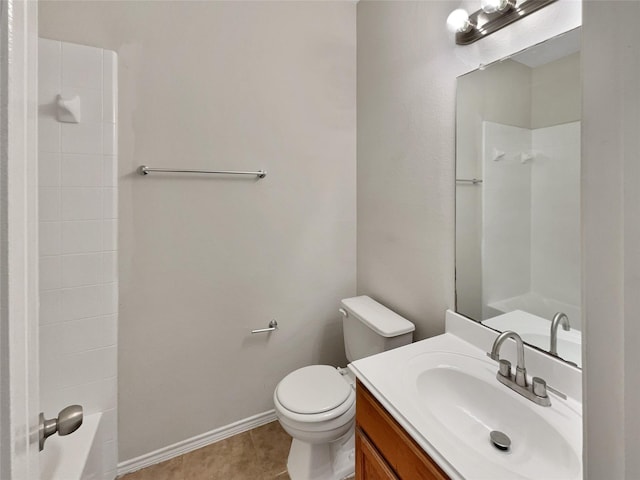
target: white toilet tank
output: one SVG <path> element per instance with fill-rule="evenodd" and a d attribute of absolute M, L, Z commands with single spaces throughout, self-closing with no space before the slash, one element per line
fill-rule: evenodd
<path fill-rule="evenodd" d="M 342 300 L 343 329 L 346 357 L 350 362 L 408 344 L 412 342 L 415 325 L 386 307 L 365 295 Z"/>

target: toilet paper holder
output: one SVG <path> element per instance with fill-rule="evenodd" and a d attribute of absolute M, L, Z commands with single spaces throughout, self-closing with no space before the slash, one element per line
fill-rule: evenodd
<path fill-rule="evenodd" d="M 257 329 L 251 331 L 252 334 L 261 333 L 266 333 L 274 331 L 278 329 L 278 325 L 277 321 L 274 319 L 269 322 L 268 327 L 268 328 Z"/>

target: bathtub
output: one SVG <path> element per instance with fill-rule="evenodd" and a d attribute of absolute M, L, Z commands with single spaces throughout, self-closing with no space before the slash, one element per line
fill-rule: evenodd
<path fill-rule="evenodd" d="M 514 310 L 514 311 L 497 316 L 482 322 L 485 325 L 502 332 L 508 330 L 512 330 L 518 333 L 524 341 L 543 350 L 548 351 L 550 344 L 550 331 L 551 321 L 546 319 L 521 310 Z M 558 328 L 557 333 L 557 350 L 560 357 L 575 364 L 580 367 L 582 362 L 582 346 L 581 331 L 574 329 L 568 331 Z"/>
<path fill-rule="evenodd" d="M 44 450 L 40 454 L 40 480 L 103 480 L 101 425 L 102 413 L 96 413 L 85 417 L 82 426 L 73 434 L 63 437 L 56 435 L 49 437 L 46 441 Z"/>
<path fill-rule="evenodd" d="M 579 306 L 566 303 L 539 294 L 535 292 L 528 292 L 528 293 L 514 297 L 488 303 L 489 311 L 490 315 L 483 317 L 487 318 L 517 310 L 522 310 L 537 316 L 551 320 L 556 312 L 564 312 L 568 317 L 570 321 L 572 329 L 581 330 L 581 310 Z"/>

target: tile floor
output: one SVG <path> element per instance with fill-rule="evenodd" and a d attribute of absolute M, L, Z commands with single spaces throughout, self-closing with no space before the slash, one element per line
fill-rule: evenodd
<path fill-rule="evenodd" d="M 286 462 L 292 438 L 281 427 L 279 423 L 275 421 L 257 428 L 164 462 L 121 477 L 121 480 L 289 480 L 286 468 Z"/>

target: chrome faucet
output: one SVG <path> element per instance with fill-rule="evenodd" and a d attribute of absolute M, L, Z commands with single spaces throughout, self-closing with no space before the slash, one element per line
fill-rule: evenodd
<path fill-rule="evenodd" d="M 502 345 L 509 337 L 515 340 L 517 348 L 517 359 L 516 374 L 515 378 L 516 384 L 522 387 L 527 387 L 526 371 L 524 359 L 524 345 L 522 339 L 516 332 L 510 331 L 505 331 L 498 336 L 494 342 L 490 356 L 492 359 L 501 363 L 501 372 L 502 370 L 502 362 L 499 357 L 499 352 Z M 503 361 L 509 364 L 509 372 L 510 374 L 511 363 L 505 360 Z"/>
<path fill-rule="evenodd" d="M 557 312 L 554 316 L 551 323 L 550 338 L 550 348 L 549 353 L 555 356 L 558 356 L 557 347 L 557 343 L 558 325 L 561 325 L 564 331 L 570 331 L 570 325 L 569 320 L 566 314 L 562 312 Z"/>
<path fill-rule="evenodd" d="M 545 381 L 538 377 L 533 377 L 531 385 L 528 385 L 524 358 L 524 344 L 521 337 L 515 331 L 505 331 L 498 336 L 493 344 L 491 352 L 486 354 L 492 359 L 499 362 L 499 370 L 496 377 L 501 383 L 528 399 L 541 406 L 550 406 L 551 403 L 547 393 L 547 386 Z M 511 372 L 511 363 L 505 359 L 500 359 L 499 352 L 504 341 L 510 338 L 516 342 L 517 352 L 517 363 L 515 377 Z"/>

